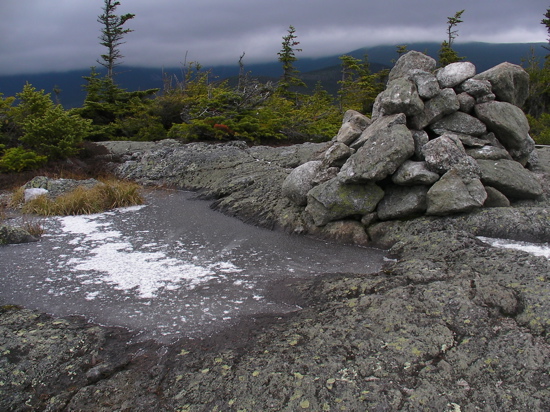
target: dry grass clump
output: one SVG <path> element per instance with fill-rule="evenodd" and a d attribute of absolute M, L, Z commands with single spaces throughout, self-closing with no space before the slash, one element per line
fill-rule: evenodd
<path fill-rule="evenodd" d="M 60 216 L 98 213 L 115 208 L 143 204 L 143 199 L 139 191 L 139 187 L 136 183 L 116 180 L 109 180 L 90 188 L 78 187 L 74 190 L 51 200 L 46 194 L 36 198 L 25 203 L 22 208 L 23 213 L 33 214 L 45 216 L 62 215 Z M 24 197 L 24 191 L 17 190 L 12 199 L 12 203 L 21 204 Z"/>

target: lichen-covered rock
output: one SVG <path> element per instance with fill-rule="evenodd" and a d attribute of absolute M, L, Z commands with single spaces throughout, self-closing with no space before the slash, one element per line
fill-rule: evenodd
<path fill-rule="evenodd" d="M 530 154 L 534 149 L 534 142 L 529 135 L 529 125 L 526 117 L 522 110 L 510 103 L 504 102 L 493 101 L 475 105 L 475 112 L 478 118 L 486 124 L 488 129 L 495 134 L 498 139 L 506 148 L 510 153 L 514 159 L 525 165 L 526 164 Z"/>
<path fill-rule="evenodd" d="M 418 161 L 406 160 L 397 170 L 393 175 L 392 178 L 393 183 L 400 185 L 404 185 L 408 186 L 413 185 L 431 185 L 441 178 L 439 174 L 428 170 L 425 161 Z"/>
<path fill-rule="evenodd" d="M 475 98 L 479 98 L 493 93 L 492 92 L 491 83 L 487 80 L 483 80 L 470 78 L 466 80 L 460 84 L 456 87 L 458 93 L 464 92 L 474 97 Z"/>
<path fill-rule="evenodd" d="M 409 51 L 400 57 L 396 62 L 394 66 L 390 71 L 388 79 L 391 81 L 398 78 L 407 77 L 415 70 L 421 70 L 427 72 L 431 72 L 435 69 L 437 64 L 436 60 L 426 54 L 415 51 Z"/>
<path fill-rule="evenodd" d="M 479 179 L 463 179 L 457 170 L 453 169 L 448 172 L 437 182 L 430 188 L 427 194 L 427 209 L 426 213 L 429 215 L 446 215 L 456 213 L 468 212 L 481 207 L 486 199 L 487 195 L 482 184 Z"/>
<path fill-rule="evenodd" d="M 472 148 L 466 149 L 466 153 L 473 158 L 477 160 L 497 160 L 504 159 L 513 160 L 509 153 L 504 149 L 493 146 L 487 145 L 482 147 L 476 148 Z"/>
<path fill-rule="evenodd" d="M 476 103 L 476 102 L 475 98 L 467 93 L 460 93 L 456 96 L 459 102 L 459 111 L 466 113 L 471 113 L 473 110 Z"/>
<path fill-rule="evenodd" d="M 393 114 L 403 113 L 407 116 L 415 116 L 421 114 L 424 108 L 424 104 L 419 95 L 415 83 L 404 77 L 389 82 L 385 91 L 378 96 L 379 114 L 386 116 Z"/>
<path fill-rule="evenodd" d="M 377 118 L 371 125 L 366 128 L 359 138 L 350 145 L 351 148 L 355 150 L 359 149 L 364 143 L 372 137 L 393 127 L 399 125 L 406 125 L 406 116 L 401 113 Z"/>
<path fill-rule="evenodd" d="M 342 124 L 336 137 L 335 140 L 344 144 L 349 145 L 359 137 L 365 128 L 369 126 L 373 122 L 369 118 L 358 112 L 353 110 L 348 110 L 344 115 Z"/>
<path fill-rule="evenodd" d="M 299 205 L 307 205 L 307 193 L 311 190 L 314 185 L 313 182 L 316 176 L 321 170 L 323 165 L 322 161 L 310 161 L 293 169 L 291 173 L 285 179 L 282 186 L 282 195 L 286 197 L 296 204 Z"/>
<path fill-rule="evenodd" d="M 459 110 L 460 106 L 456 93 L 452 88 L 448 88 L 441 90 L 439 94 L 425 103 L 422 112 L 412 117 L 410 121 L 411 128 L 417 130 L 421 130 L 433 123 L 439 120 L 445 116 L 453 113 Z"/>
<path fill-rule="evenodd" d="M 409 75 L 411 79 L 415 82 L 419 96 L 426 101 L 435 97 L 440 93 L 440 89 L 439 84 L 434 74 L 426 71 L 420 70 L 412 70 Z"/>
<path fill-rule="evenodd" d="M 451 114 L 430 125 L 429 128 L 439 135 L 443 135 L 447 131 L 476 136 L 481 136 L 487 133 L 487 127 L 481 120 L 466 113 L 460 111 Z"/>
<path fill-rule="evenodd" d="M 529 89 L 529 74 L 520 66 L 508 62 L 504 62 L 488 70 L 476 75 L 474 79 L 486 80 L 491 83 L 493 92 L 496 96 L 498 100 L 510 103 L 518 107 L 522 107 L 528 97 Z"/>
<path fill-rule="evenodd" d="M 454 87 L 458 85 L 468 79 L 474 77 L 476 73 L 476 69 L 474 65 L 470 62 L 455 62 L 448 65 L 440 69 L 436 72 L 436 76 L 441 88 L 445 88 Z"/>
<path fill-rule="evenodd" d="M 2 224 L 0 227 L 0 245 L 15 244 L 27 243 L 32 242 L 38 241 L 38 239 L 30 234 L 28 231 L 22 228 Z"/>
<path fill-rule="evenodd" d="M 426 200 L 428 189 L 426 186 L 393 186 L 385 190 L 385 195 L 378 205 L 377 210 L 378 219 L 383 220 L 398 219 L 421 215 L 426 211 Z"/>
<path fill-rule="evenodd" d="M 423 146 L 429 141 L 429 137 L 426 131 L 422 130 L 410 130 L 415 144 L 415 149 L 413 159 L 418 160 L 423 160 L 424 156 L 422 150 Z"/>
<path fill-rule="evenodd" d="M 484 186 L 487 193 L 487 198 L 484 204 L 484 207 L 510 207 L 510 202 L 506 196 L 496 189 L 490 186 Z"/>
<path fill-rule="evenodd" d="M 480 172 L 479 167 L 473 158 L 467 155 L 463 145 L 459 138 L 455 134 L 447 133 L 439 137 L 428 142 L 423 148 L 425 160 L 428 169 L 438 173 L 443 174 L 452 169 L 459 170 L 465 176 L 478 177 Z"/>
<path fill-rule="evenodd" d="M 341 167 L 349 157 L 353 154 L 353 150 L 347 145 L 343 143 L 339 142 L 335 142 L 329 149 L 327 149 L 323 155 L 322 161 L 323 163 L 323 167 L 329 168 L 330 167 Z"/>
<path fill-rule="evenodd" d="M 523 167 L 517 161 L 503 159 L 499 160 L 481 160 L 477 160 L 481 171 L 481 180 L 485 185 L 494 187 L 508 197 L 513 198 L 536 199 L 543 193 L 542 186 L 531 172 Z"/>
<path fill-rule="evenodd" d="M 332 221 L 355 215 L 363 215 L 371 212 L 375 210 L 377 205 L 384 195 L 383 191 L 380 187 L 373 183 L 357 185 L 358 184 L 344 184 L 337 179 L 333 179 L 317 186 L 310 190 L 307 196 L 307 206 L 305 210 L 313 219 L 316 226 L 323 226 Z"/>
<path fill-rule="evenodd" d="M 394 173 L 397 168 L 406 160 L 414 154 L 415 146 L 411 133 L 405 125 L 401 124 L 394 124 L 387 127 L 386 119 L 393 116 L 387 116 L 389 117 L 377 119 L 363 134 L 370 134 L 365 143 L 347 161 L 343 166 L 338 176 L 341 181 L 347 183 L 370 181 L 379 181 Z M 381 127 L 377 126 L 381 123 Z"/>

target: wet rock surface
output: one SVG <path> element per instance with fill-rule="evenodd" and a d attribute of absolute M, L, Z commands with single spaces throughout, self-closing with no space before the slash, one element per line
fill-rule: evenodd
<path fill-rule="evenodd" d="M 546 203 L 536 202 L 514 207 L 486 208 L 467 214 L 379 222 L 368 226 L 369 240 L 389 249 L 389 260 L 380 273 L 335 274 L 311 279 L 285 279 L 272 293 L 292 292 L 302 311 L 280 316 L 257 316 L 243 319 L 237 326 L 204 339 L 182 340 L 167 346 L 152 341 L 138 343 L 128 331 L 85 323 L 81 318 L 55 318 L 4 303 L 0 316 L 0 410 L 142 411 L 159 410 L 201 411 L 209 410 L 387 410 L 548 410 L 550 406 L 550 342 L 547 334 L 550 323 L 549 260 L 522 252 L 491 247 L 477 239 L 476 235 L 550 242 L 549 210 Z M 281 197 L 281 186 L 289 172 L 323 152 L 323 145 L 270 148 L 249 148 L 237 145 L 177 145 L 174 141 L 155 144 L 155 150 L 117 154 L 124 162 L 118 166 L 119 174 L 145 183 L 203 189 L 203 195 L 215 198 L 218 208 L 249 222 L 322 236 L 337 224 L 335 238 L 345 230 L 357 237 L 358 220 L 333 222 L 315 232 L 315 225 L 302 215 L 303 210 Z M 548 153 L 540 147 L 539 165 L 534 170 L 545 183 Z"/>

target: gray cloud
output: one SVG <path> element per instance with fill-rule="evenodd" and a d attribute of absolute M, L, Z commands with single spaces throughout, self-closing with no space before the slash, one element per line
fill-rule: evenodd
<path fill-rule="evenodd" d="M 248 63 L 275 60 L 289 25 L 295 26 L 302 51 L 298 57 L 313 57 L 331 54 L 342 54 L 358 48 L 384 44 L 405 44 L 417 41 L 441 41 L 445 39 L 446 19 L 460 9 L 465 9 L 457 41 L 516 42 L 547 42 L 547 32 L 540 22 L 549 5 L 546 0 L 464 0 L 459 3 L 436 0 L 390 0 L 382 1 L 348 0 L 176 0 L 120 0 L 122 4 L 117 10 L 118 14 L 133 13 L 137 16 L 126 25 L 135 31 L 128 34 L 121 48 L 125 64 L 158 67 L 179 66 L 186 54 L 189 61 L 197 61 L 204 65 L 234 63 L 244 51 Z M 103 0 L 85 1 L 63 0 L 7 0 L 0 3 L 0 39 L 0 74 L 66 70 L 93 66 L 103 50 L 98 41 L 100 26 L 95 20 L 101 12 Z"/>

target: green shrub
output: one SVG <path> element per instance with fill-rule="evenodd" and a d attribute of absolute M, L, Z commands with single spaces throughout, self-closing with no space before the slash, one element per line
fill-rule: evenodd
<path fill-rule="evenodd" d="M 32 116 L 23 121 L 24 134 L 19 140 L 26 146 L 37 151 L 38 153 L 46 155 L 50 159 L 61 159 L 75 155 L 78 151 L 78 145 L 87 137 L 91 130 L 91 121 L 65 111 L 58 105 L 46 111 L 45 115 L 38 117 Z"/>
<path fill-rule="evenodd" d="M 530 134 L 537 144 L 550 145 L 550 113 L 543 113 L 540 117 L 536 118 L 530 115 L 527 115 L 530 127 Z"/>
<path fill-rule="evenodd" d="M 5 172 L 20 172 L 26 170 L 31 170 L 36 169 L 45 164 L 47 160 L 46 156 L 39 155 L 33 151 L 25 149 L 21 147 L 17 147 L 13 148 L 7 149 L 0 159 L 0 171 Z"/>

